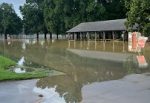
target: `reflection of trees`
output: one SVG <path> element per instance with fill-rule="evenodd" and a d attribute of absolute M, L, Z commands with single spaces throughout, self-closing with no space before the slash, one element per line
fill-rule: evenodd
<path fill-rule="evenodd" d="M 76 82 L 75 83 L 73 79 L 66 75 L 62 75 L 60 76 L 49 77 L 42 79 L 40 79 L 37 83 L 37 87 L 43 88 L 47 87 L 51 88 L 52 87 L 57 86 L 56 88 L 56 92 L 57 92 L 61 95 L 59 96 L 63 96 L 67 103 L 74 103 L 74 102 L 76 103 L 82 100 L 81 97 L 81 87 L 79 87 L 79 86 Z"/>

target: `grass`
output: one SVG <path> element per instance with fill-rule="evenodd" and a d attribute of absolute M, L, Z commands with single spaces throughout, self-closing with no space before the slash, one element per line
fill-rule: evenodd
<path fill-rule="evenodd" d="M 18 74 L 13 72 L 7 69 L 11 66 L 17 65 L 16 64 L 16 62 L 12 60 L 2 56 L 0 56 L 0 81 L 9 80 L 23 80 L 28 79 L 39 78 L 53 75 L 56 74 L 54 75 L 59 75 L 60 73 L 55 71 L 45 70 L 36 70 L 34 71 L 21 74 Z M 50 74 L 51 73 L 53 74 Z"/>

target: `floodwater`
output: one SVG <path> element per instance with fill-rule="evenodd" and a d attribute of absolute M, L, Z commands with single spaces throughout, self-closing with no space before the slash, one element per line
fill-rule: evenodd
<path fill-rule="evenodd" d="M 89 42 L 85 41 L 70 41 L 58 40 L 60 41 L 52 40 L 46 40 L 48 41 L 40 40 L 39 41 L 27 39 L 25 40 L 18 40 L 0 41 L 0 54 L 13 59 L 17 61 L 24 56 L 25 64 L 32 66 L 32 64 L 40 65 L 46 67 L 52 68 L 55 70 L 65 73 L 65 75 L 61 75 L 43 78 L 37 80 L 33 80 L 34 83 L 32 85 L 29 80 L 28 90 L 30 95 L 31 95 L 30 91 L 34 96 L 27 97 L 33 101 L 35 101 L 31 99 L 40 100 L 36 103 L 116 103 L 115 98 L 120 102 L 119 97 L 113 97 L 113 92 L 115 96 L 116 91 L 126 91 L 129 89 L 125 89 L 126 81 L 123 86 L 117 89 L 115 87 L 119 85 L 120 81 L 124 81 L 123 77 L 127 76 L 139 74 L 143 75 L 143 73 L 150 73 L 150 66 L 143 68 L 139 68 L 135 60 L 132 56 L 128 57 L 126 61 L 119 62 L 114 60 L 107 60 L 87 57 L 85 56 L 83 57 L 79 55 L 69 51 L 69 49 L 76 50 L 83 50 L 90 51 L 95 52 L 93 51 L 99 52 L 101 51 L 106 52 L 113 53 L 137 55 L 136 53 L 128 53 L 127 47 L 127 43 L 115 41 L 116 42 L 106 41 L 107 42 L 97 41 L 98 42 L 92 41 Z M 14 103 L 21 103 L 31 103 L 23 98 L 23 100 L 17 99 L 17 95 L 24 95 L 16 92 L 15 91 L 15 95 L 6 95 L 10 93 L 6 89 L 10 87 L 3 87 L 8 84 L 4 82 L 0 84 L 0 90 L 7 91 L 7 93 L 0 92 L 0 95 L 6 98 L 10 98 L 9 101 L 3 99 L 4 103 L 9 103 L 10 100 L 15 98 Z M 150 64 L 150 44 L 148 43 L 142 53 L 145 57 L 148 64 Z M 21 83 L 12 82 L 10 83 L 14 83 L 14 87 L 19 84 L 24 85 L 28 84 L 28 81 L 21 81 Z M 147 84 L 148 87 L 146 93 L 144 91 L 144 95 L 149 96 L 150 92 L 150 84 Z M 136 103 L 138 102 L 131 99 L 131 101 L 123 102 L 124 103 Z M 103 85 L 103 82 L 112 82 L 113 83 L 105 83 L 109 85 Z M 128 95 L 124 94 L 121 99 L 124 100 L 123 97 L 128 97 Z M 148 76 L 141 76 L 141 78 L 149 78 Z M 137 89 L 139 91 L 135 91 L 135 94 L 141 90 L 142 89 Z M 140 103 L 146 103 L 148 98 L 144 97 L 146 98 L 145 102 Z M 41 95 L 39 97 L 33 93 Z M 150 80 L 148 79 L 144 83 L 148 82 Z M 118 82 L 113 82 L 114 80 L 118 80 Z M 109 90 L 106 89 L 111 85 Z M 129 81 L 132 80 L 130 77 Z M 102 87 L 100 86 L 102 82 Z M 0 97 L 1 101 L 2 97 Z M 130 89 L 130 84 L 129 87 Z"/>

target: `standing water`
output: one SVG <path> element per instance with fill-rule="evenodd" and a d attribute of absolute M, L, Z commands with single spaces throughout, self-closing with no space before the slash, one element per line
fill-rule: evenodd
<path fill-rule="evenodd" d="M 10 87 L 4 88 L 6 83 L 0 83 L 0 88 L 8 92 L 10 96 L 5 95 L 7 99 L 7 103 L 25 103 L 32 98 L 32 96 L 28 97 L 25 102 L 25 99 L 17 98 L 17 95 L 24 95 L 17 91 L 21 90 L 23 94 L 24 92 L 27 93 L 26 91 L 30 91 L 28 95 L 31 95 L 32 90 L 33 95 L 37 97 L 33 103 L 39 102 L 40 103 L 81 103 L 79 102 L 86 103 L 114 103 L 115 100 L 118 103 L 122 100 L 124 100 L 130 95 L 125 91 L 131 90 L 133 91 L 132 95 L 130 99 L 133 103 L 140 103 L 138 100 L 139 99 L 143 100 L 143 95 L 145 100 L 142 103 L 146 103 L 149 99 L 150 92 L 149 90 L 150 84 L 148 83 L 149 79 L 150 66 L 148 65 L 148 67 L 143 69 L 138 68 L 137 62 L 135 59 L 136 54 L 129 53 L 127 49 L 127 43 L 119 41 L 114 42 L 108 41 L 107 42 L 97 41 L 97 43 L 90 41 L 91 42 L 83 41 L 70 42 L 66 41 L 54 41 L 46 40 L 48 41 L 38 40 L 40 41 L 32 40 L 26 40 L 29 42 L 25 42 L 20 40 L 21 41 L 12 41 L 8 46 L 8 43 L 5 43 L 5 47 L 3 47 L 3 41 L 0 41 L 0 53 L 6 56 L 14 58 L 21 58 L 18 63 L 19 66 L 23 66 L 24 58 L 26 59 L 26 62 L 48 67 L 65 73 L 65 75 L 61 75 L 43 78 L 37 80 L 33 80 L 34 84 L 28 86 L 28 81 L 13 82 L 10 88 L 12 88 L 18 92 L 10 92 L 6 90 Z M 142 53 L 143 53 L 146 59 L 147 63 L 150 64 L 150 44 L 148 43 Z M 26 49 L 22 48 L 22 43 L 25 43 Z M 139 93 L 139 91 L 143 91 L 141 95 L 134 95 Z M 2 93 L 0 91 L 0 100 L 4 100 L 1 96 Z M 136 97 L 136 101 L 131 98 Z M 143 86 L 141 87 L 137 86 L 137 84 Z M 25 73 L 25 70 L 21 71 Z M 15 99 L 15 102 L 11 101 Z M 129 101 L 124 102 L 129 103 Z M 26 98 L 25 96 L 22 98 Z M 31 81 L 30 80 L 29 85 Z"/>

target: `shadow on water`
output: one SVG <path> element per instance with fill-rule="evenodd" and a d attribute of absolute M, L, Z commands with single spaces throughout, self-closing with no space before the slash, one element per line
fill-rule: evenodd
<path fill-rule="evenodd" d="M 53 68 L 58 71 L 64 72 L 67 75 L 62 75 L 50 77 L 43 78 L 39 80 L 38 79 L 37 85 L 36 83 L 37 88 L 45 89 L 46 88 L 55 88 L 55 93 L 56 91 L 59 95 L 59 96 L 64 98 L 65 102 L 69 103 L 80 102 L 82 99 L 82 95 L 81 90 L 85 85 L 97 82 L 112 80 L 120 79 L 128 74 L 135 73 L 140 73 L 149 72 L 149 67 L 145 69 L 141 69 L 137 67 L 133 61 L 132 57 L 129 57 L 126 62 L 120 62 L 104 60 L 88 58 L 89 57 L 82 57 L 68 51 L 67 52 L 67 48 L 70 48 L 89 50 L 104 51 L 122 53 L 127 53 L 127 43 L 123 44 L 122 42 L 115 42 L 115 44 L 112 44 L 112 42 L 106 42 L 106 44 L 99 42 L 95 44 L 97 45 L 96 50 L 92 43 L 90 45 L 89 43 L 85 41 L 81 43 L 80 41 L 77 41 L 76 44 L 71 44 L 70 45 L 68 41 L 46 41 L 26 40 L 22 40 L 18 41 L 12 40 L 13 41 L 6 42 L 0 41 L 0 53 L 4 55 L 9 57 L 18 59 L 24 56 L 24 58 L 29 64 L 32 63 L 36 63 L 36 64 L 48 67 Z M 150 64 L 150 48 L 149 43 L 146 48 L 143 52 L 145 56 L 148 63 Z M 104 44 L 106 46 L 103 48 Z M 111 46 L 114 45 L 113 47 Z M 88 45 L 88 49 L 87 48 Z"/>

